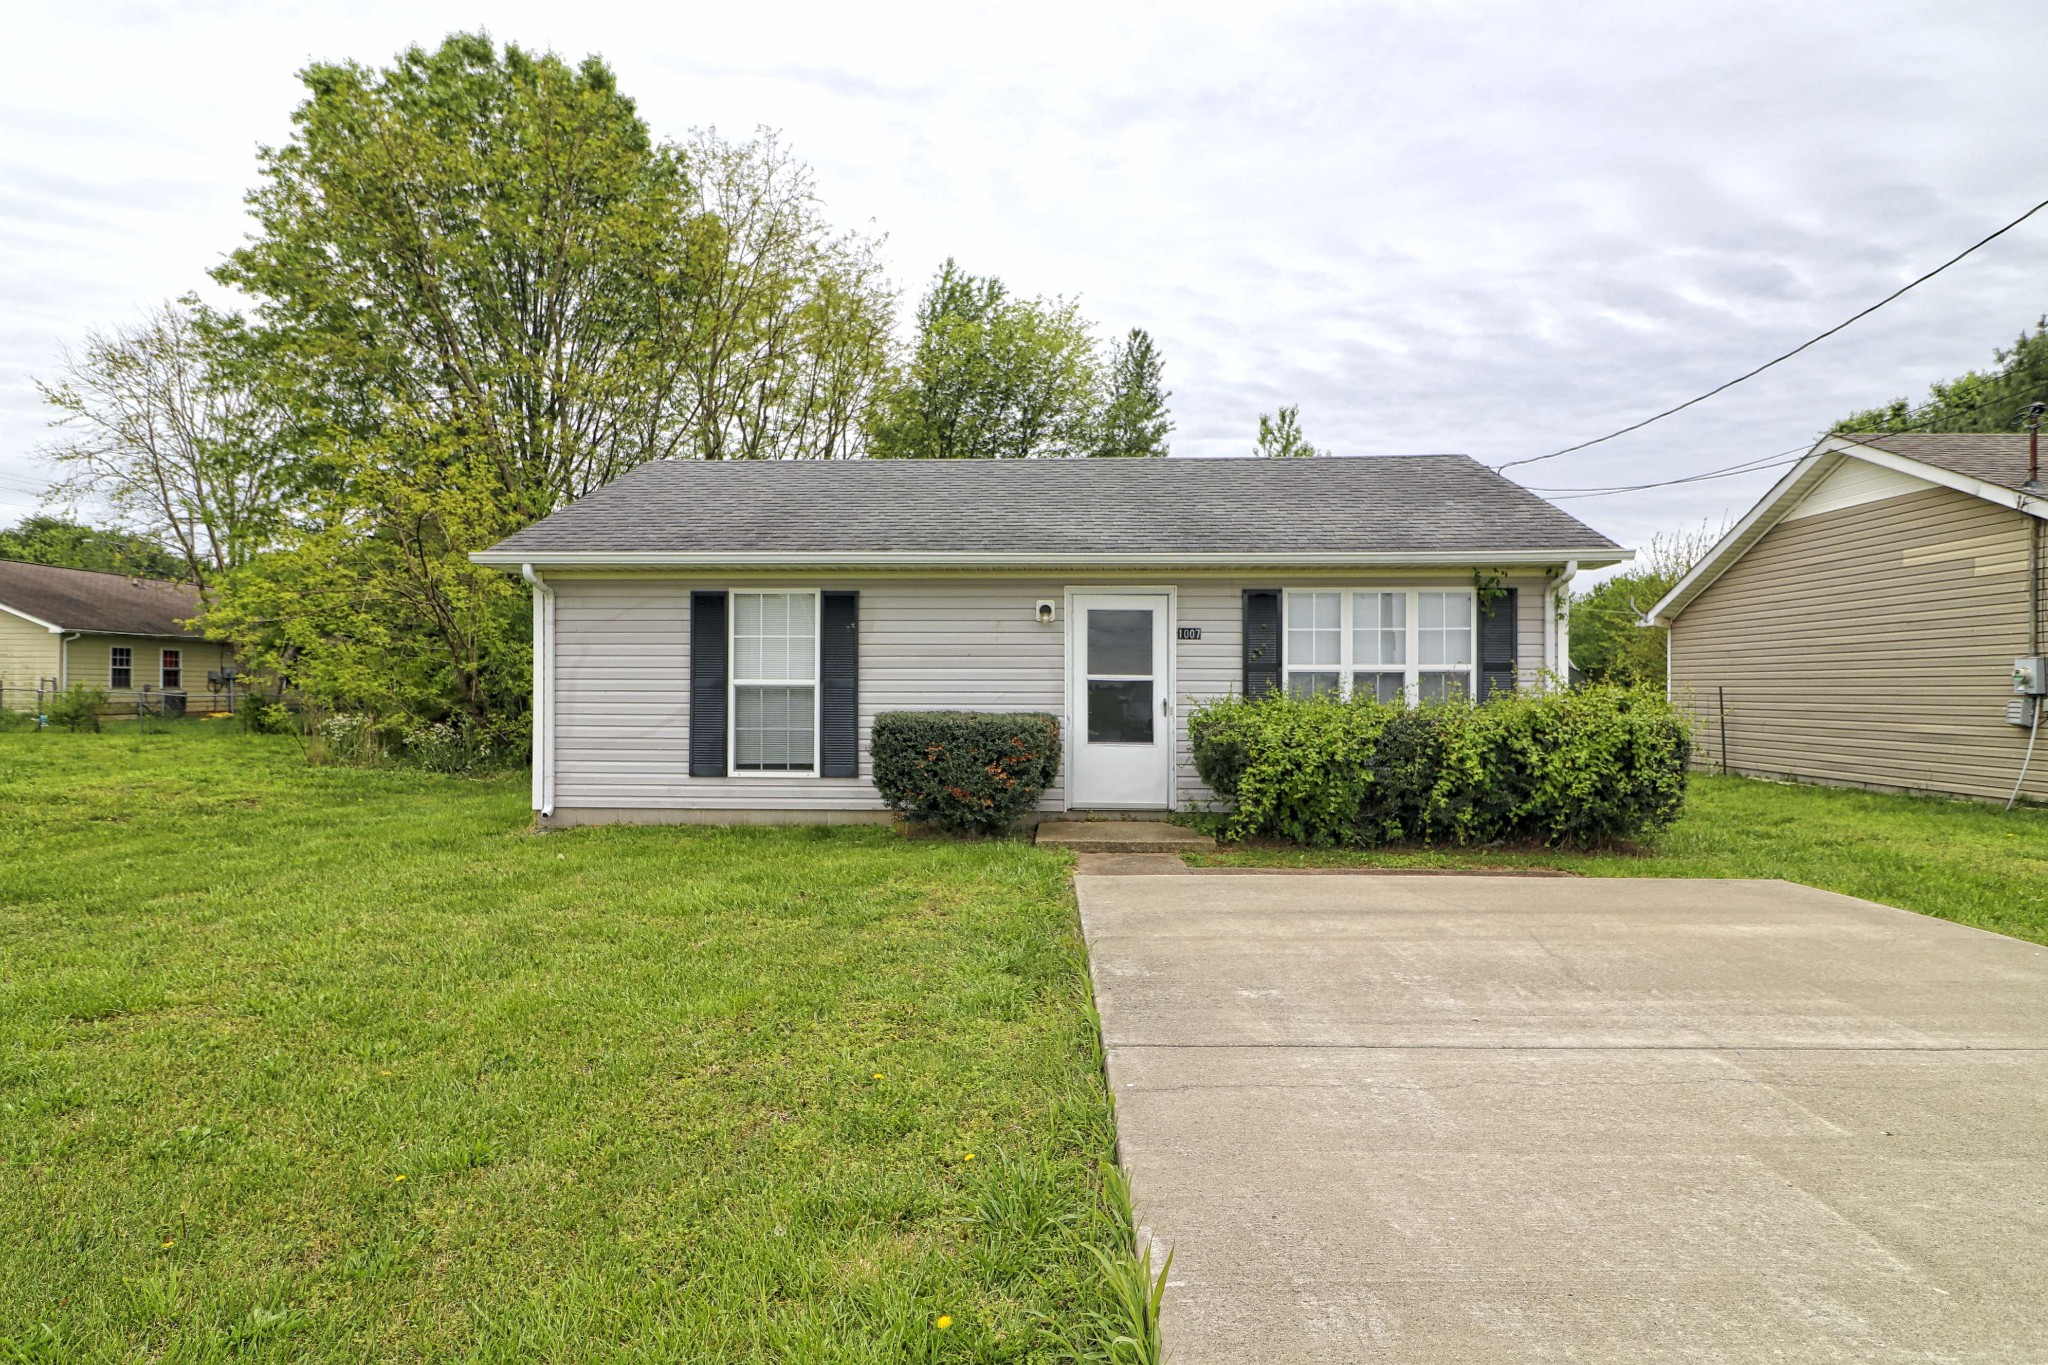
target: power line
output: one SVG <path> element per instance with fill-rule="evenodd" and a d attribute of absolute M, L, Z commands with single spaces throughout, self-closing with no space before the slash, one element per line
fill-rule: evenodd
<path fill-rule="evenodd" d="M 1686 401 L 1607 434 L 1545 454 L 1507 462 L 1495 467 L 1497 471 L 1551 459 L 1596 445 L 1636 431 L 1715 396 L 1797 355 L 1875 312 L 1954 265 L 2048 207 L 2048 200 L 2043 200 L 1949 259 L 1840 323 L 1754 368 Z"/>
<path fill-rule="evenodd" d="M 1689 483 L 1724 477 L 1730 477 L 1768 467 L 1804 453 L 1809 447 L 1803 446 L 1796 449 L 1765 456 L 1754 457 L 1736 464 L 1694 474 L 1636 484 L 1612 486 L 1528 486 L 1530 491 L 1545 495 L 1598 495 Z"/>

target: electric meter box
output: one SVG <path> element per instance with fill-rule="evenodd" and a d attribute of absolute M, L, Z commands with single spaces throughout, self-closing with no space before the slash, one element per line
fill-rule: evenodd
<path fill-rule="evenodd" d="M 2048 695 L 2048 655 L 2016 658 L 2013 665 L 2013 692 L 2020 695 L 2038 697 Z"/>

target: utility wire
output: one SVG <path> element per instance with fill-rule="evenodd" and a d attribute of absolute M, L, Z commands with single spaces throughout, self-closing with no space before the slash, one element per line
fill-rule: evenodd
<path fill-rule="evenodd" d="M 1840 323 L 1756 367 L 1688 400 L 1610 433 L 1545 454 L 1511 461 L 1495 466 L 1496 471 L 1547 460 L 1588 448 L 1636 431 L 1715 396 L 1797 355 L 1875 312 L 1954 265 L 2048 207 L 2048 200 L 2043 200 L 1957 254 Z"/>

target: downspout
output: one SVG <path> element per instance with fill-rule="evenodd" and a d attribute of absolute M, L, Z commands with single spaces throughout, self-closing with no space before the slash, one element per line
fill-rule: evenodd
<path fill-rule="evenodd" d="M 1579 560 L 1568 559 L 1544 591 L 1544 665 L 1562 686 L 1571 687 L 1571 581 L 1579 576 Z M 1559 608 L 1563 599 L 1563 613 Z"/>
<path fill-rule="evenodd" d="M 552 817 L 554 776 L 554 593 L 531 564 L 521 564 L 521 576 L 533 590 L 533 622 L 534 654 L 533 663 L 534 719 L 532 773 L 532 804 L 543 820 Z"/>
<path fill-rule="evenodd" d="M 68 672 L 69 654 L 68 646 L 82 637 L 83 631 L 59 632 L 60 646 L 57 685 L 60 692 L 68 690 L 69 684 Z"/>

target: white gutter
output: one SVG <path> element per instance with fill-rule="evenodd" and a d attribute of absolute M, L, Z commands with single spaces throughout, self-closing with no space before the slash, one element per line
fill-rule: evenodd
<path fill-rule="evenodd" d="M 845 551 L 805 552 L 765 551 L 659 552 L 565 551 L 538 556 L 523 550 L 473 552 L 468 558 L 478 565 L 527 569 L 537 564 L 552 570 L 567 568 L 697 567 L 720 569 L 755 567 L 920 567 L 933 569 L 1000 568 L 1039 571 L 1052 567 L 1218 567 L 1267 569 L 1293 567 L 1469 567 L 1475 565 L 1526 567 L 1576 561 L 1599 567 L 1634 559 L 1634 551 L 1596 547 L 1523 551 L 1504 555 L 1491 551 L 1423 552 L 1334 552 L 1263 554 L 1226 553 L 1212 554 L 1104 553 L 1024 556 L 1009 552 L 963 554 L 920 551 Z"/>
<path fill-rule="evenodd" d="M 551 817 L 554 804 L 554 737 L 555 725 L 554 644 L 555 594 L 531 564 L 521 564 L 521 576 L 533 588 L 533 685 L 534 707 L 532 775 L 532 806 L 544 818 Z"/>
<path fill-rule="evenodd" d="M 1560 683 L 1566 686 L 1570 685 L 1570 601 L 1568 590 L 1579 568 L 1577 560 L 1569 560 L 1552 580 L 1548 591 L 1547 632 L 1550 638 L 1550 668 Z M 1561 612 L 1559 601 L 1561 593 L 1563 597 Z"/>
<path fill-rule="evenodd" d="M 75 631 L 67 632 L 59 630 L 59 672 L 57 682 L 59 692 L 69 689 L 68 667 L 69 659 L 68 645 L 82 637 L 83 632 Z"/>

